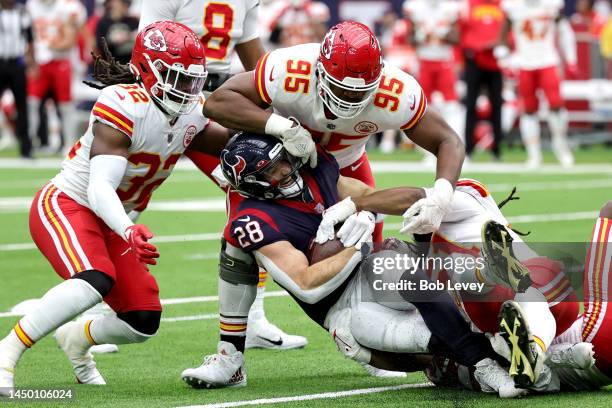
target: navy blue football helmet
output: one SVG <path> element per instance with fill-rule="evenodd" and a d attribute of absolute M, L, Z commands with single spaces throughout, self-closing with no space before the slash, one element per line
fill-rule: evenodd
<path fill-rule="evenodd" d="M 245 196 L 260 199 L 271 199 L 296 197 L 304 191 L 304 183 L 299 173 L 302 163 L 300 159 L 289 154 L 283 146 L 281 141 L 272 136 L 247 132 L 242 132 L 231 138 L 221 153 L 220 157 L 222 172 L 232 187 Z"/>

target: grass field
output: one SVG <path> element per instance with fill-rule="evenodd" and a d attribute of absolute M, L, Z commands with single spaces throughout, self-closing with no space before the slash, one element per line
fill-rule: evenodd
<path fill-rule="evenodd" d="M 265 301 L 268 318 L 288 332 L 307 336 L 310 343 L 304 350 L 284 351 L 247 350 L 248 387 L 240 389 L 196 391 L 181 383 L 179 375 L 184 368 L 200 364 L 203 355 L 214 351 L 218 337 L 217 306 L 215 300 L 186 298 L 216 295 L 218 238 L 213 234 L 220 232 L 225 220 L 224 211 L 215 207 L 207 211 L 180 210 L 181 201 L 223 200 L 222 193 L 196 171 L 179 170 L 157 192 L 153 202 L 175 204 L 145 212 L 141 219 L 162 240 L 158 243 L 162 256 L 153 271 L 158 280 L 162 299 L 171 300 L 164 308 L 164 319 L 158 336 L 143 345 L 121 346 L 119 354 L 98 356 L 96 360 L 108 383 L 106 387 L 76 386 L 69 363 L 51 338 L 44 339 L 25 355 L 18 367 L 16 385 L 25 388 L 75 387 L 76 399 L 68 406 L 81 407 L 163 407 L 208 404 L 306 395 L 415 384 L 413 389 L 382 389 L 375 393 L 329 395 L 321 399 L 280 403 L 276 405 L 336 407 L 340 406 L 367 407 L 376 405 L 423 407 L 434 406 L 452 407 L 525 406 L 612 406 L 612 394 L 609 389 L 597 392 L 530 397 L 519 401 L 501 401 L 495 397 L 476 393 L 443 390 L 420 386 L 426 381 L 422 374 L 412 374 L 406 379 L 385 380 L 370 377 L 356 364 L 341 357 L 327 334 L 308 319 L 291 299 L 285 296 L 273 296 Z M 527 241 L 538 242 L 562 241 L 581 242 L 589 240 L 594 216 L 604 202 L 612 198 L 612 151 L 601 148 L 577 152 L 578 170 L 568 173 L 551 166 L 544 172 L 523 173 L 519 165 L 503 173 L 492 167 L 485 172 L 464 171 L 464 175 L 486 182 L 499 202 L 515 184 L 522 199 L 511 203 L 503 210 L 517 229 L 534 231 Z M 18 319 L 8 313 L 14 305 L 26 299 L 39 297 L 59 280 L 46 261 L 29 243 L 27 204 L 38 190 L 57 170 L 33 167 L 20 169 L 0 168 L 0 313 L 0 335 L 4 335 Z M 431 185 L 433 172 L 424 169 L 418 172 L 379 172 L 376 177 L 380 187 L 404 185 Z M 414 153 L 383 156 L 375 153 L 370 156 L 373 161 L 395 161 L 418 160 Z M 511 151 L 506 157 L 511 162 L 519 162 L 525 158 L 520 151 Z M 389 218 L 386 235 L 394 234 L 399 218 Z M 269 281 L 268 294 L 280 291 L 279 287 Z M 38 408 L 50 403 L 30 403 Z"/>

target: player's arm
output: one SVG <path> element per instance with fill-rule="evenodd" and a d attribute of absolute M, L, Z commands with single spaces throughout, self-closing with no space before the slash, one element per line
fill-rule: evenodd
<path fill-rule="evenodd" d="M 265 52 L 263 45 L 259 37 L 251 40 L 240 44 L 236 44 L 235 49 L 241 62 L 244 67 L 246 71 L 250 71 L 254 70 L 259 59 Z"/>
<path fill-rule="evenodd" d="M 558 34 L 559 48 L 563 51 L 564 60 L 570 70 L 576 72 L 577 57 L 576 42 L 575 34 L 567 18 L 564 17 L 560 14 L 556 20 Z"/>
<path fill-rule="evenodd" d="M 159 257 L 156 248 L 146 241 L 153 236 L 144 225 L 135 225 L 126 213 L 121 201 L 116 192 L 126 171 L 128 151 L 131 142 L 127 135 L 112 127 L 96 121 L 92 126 L 94 136 L 90 152 L 90 166 L 89 183 L 87 191 L 88 200 L 91 208 L 111 229 L 128 242 L 136 255 L 143 263 L 156 264 L 155 258 Z"/>
<path fill-rule="evenodd" d="M 454 186 L 459 178 L 463 161 L 465 156 L 465 151 L 464 146 L 459 137 L 439 114 L 429 108 L 413 127 L 404 131 L 407 136 L 418 145 L 432 153 L 437 157 L 436 179 L 446 179 Z"/>
<path fill-rule="evenodd" d="M 280 285 L 284 287 L 301 300 L 307 303 L 316 303 L 338 287 L 352 271 L 362 258 L 362 254 L 354 249 L 355 247 L 346 248 L 340 252 L 313 265 L 309 265 L 306 256 L 295 248 L 292 244 L 285 240 L 272 243 L 259 248 L 254 254 L 259 263 L 267 270 Z"/>
<path fill-rule="evenodd" d="M 420 199 L 425 197 L 425 192 L 423 188 L 409 187 L 399 187 L 380 190 L 376 190 L 368 186 L 362 182 L 353 178 L 340 176 L 337 187 L 340 198 L 345 199 L 347 196 L 354 203 L 356 212 L 363 211 L 393 215 L 401 215 L 414 203 Z"/>
<path fill-rule="evenodd" d="M 228 141 L 234 132 L 212 121 L 207 124 L 205 128 L 196 135 L 186 150 L 186 154 L 190 157 L 190 152 L 198 152 L 207 154 L 218 157 Z"/>
<path fill-rule="evenodd" d="M 253 79 L 255 73 L 251 71 L 238 74 L 232 77 L 211 94 L 205 103 L 203 112 L 205 116 L 217 122 L 224 127 L 231 129 L 236 129 L 258 133 L 264 133 L 266 129 L 266 124 L 273 114 L 265 109 L 268 105 L 260 98 Z"/>

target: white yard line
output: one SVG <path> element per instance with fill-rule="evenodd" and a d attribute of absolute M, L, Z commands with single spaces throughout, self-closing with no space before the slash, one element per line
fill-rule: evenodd
<path fill-rule="evenodd" d="M 598 213 L 595 211 L 584 211 L 578 212 L 547 214 L 534 214 L 508 217 L 508 221 L 513 224 L 526 223 L 532 223 L 558 221 L 572 221 L 588 219 L 595 219 Z M 174 235 L 164 236 L 159 236 L 153 239 L 152 242 L 159 243 L 168 243 L 206 241 L 214 241 L 220 239 L 220 233 L 205 233 L 201 234 Z M 0 252 L 32 250 L 37 249 L 33 243 L 12 243 L 10 244 L 0 244 Z M 187 259 L 193 260 L 198 259 L 213 259 L 213 255 L 206 253 L 201 255 L 193 255 Z M 395 223 L 385 223 L 385 229 L 399 229 L 402 225 Z"/>
<path fill-rule="evenodd" d="M 247 400 L 221 403 L 217 403 L 202 405 L 194 405 L 178 407 L 179 408 L 226 408 L 256 405 L 274 404 L 292 402 L 309 401 L 313 400 L 338 398 L 377 393 L 402 390 L 405 389 L 424 388 L 433 387 L 432 383 L 418 383 L 414 384 L 404 384 L 393 386 L 379 387 L 322 393 L 272 398 L 266 398 L 251 400 Z"/>
<path fill-rule="evenodd" d="M 163 306 L 183 304 L 214 302 L 218 301 L 218 295 L 212 295 L 210 296 L 184 297 L 161 299 L 161 303 Z M 169 318 L 162 318 L 162 321 L 174 322 L 175 321 L 202 320 L 216 318 L 218 315 L 212 315 L 197 315 Z M 268 291 L 264 293 L 264 298 L 281 297 L 286 297 L 290 295 L 284 291 Z M 0 312 L 0 318 L 9 317 L 15 317 L 22 316 L 23 312 L 9 311 L 9 312 Z M 38 299 L 30 299 L 29 301 L 35 302 Z M 33 303 L 30 307 L 34 307 Z M 26 302 L 23 301 L 19 303 Z"/>

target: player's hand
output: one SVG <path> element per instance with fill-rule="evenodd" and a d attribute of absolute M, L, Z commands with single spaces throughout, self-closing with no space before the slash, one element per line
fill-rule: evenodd
<path fill-rule="evenodd" d="M 505 45 L 498 45 L 494 47 L 493 52 L 494 57 L 498 60 L 502 60 L 507 59 L 510 55 L 510 48 Z"/>
<path fill-rule="evenodd" d="M 296 125 L 283 131 L 280 135 L 280 139 L 288 153 L 294 156 L 302 159 L 303 163 L 308 162 L 311 168 L 315 168 L 317 164 L 317 155 L 316 146 L 309 131 L 304 128 L 301 125 L 297 124 Z"/>
<path fill-rule="evenodd" d="M 350 197 L 348 197 L 325 210 L 323 217 L 316 234 L 315 243 L 322 244 L 333 239 L 335 234 L 335 225 L 344 221 L 356 212 L 356 206 Z"/>
<path fill-rule="evenodd" d="M 149 239 L 153 238 L 153 235 L 145 225 L 141 224 L 136 224 L 127 228 L 125 232 L 125 237 L 133 252 L 140 262 L 151 265 L 157 265 L 156 259 L 160 256 L 156 247 L 148 242 Z"/>
<path fill-rule="evenodd" d="M 438 179 L 435 184 L 433 189 L 425 189 L 426 193 L 426 198 L 421 199 L 414 203 L 403 215 L 403 226 L 400 230 L 401 234 L 415 233 L 418 234 L 427 234 L 435 231 L 439 228 L 443 218 L 450 209 L 454 191 L 451 183 L 444 179 Z"/>
<path fill-rule="evenodd" d="M 366 242 L 372 242 L 372 236 L 375 226 L 375 218 L 374 214 L 368 211 L 361 211 L 348 217 L 336 235 L 345 247 L 350 247 L 355 246 L 357 250 L 361 250 L 361 245 Z"/>
<path fill-rule="evenodd" d="M 567 79 L 573 79 L 578 78 L 579 72 L 578 66 L 575 64 L 566 64 L 565 67 L 565 75 Z"/>

